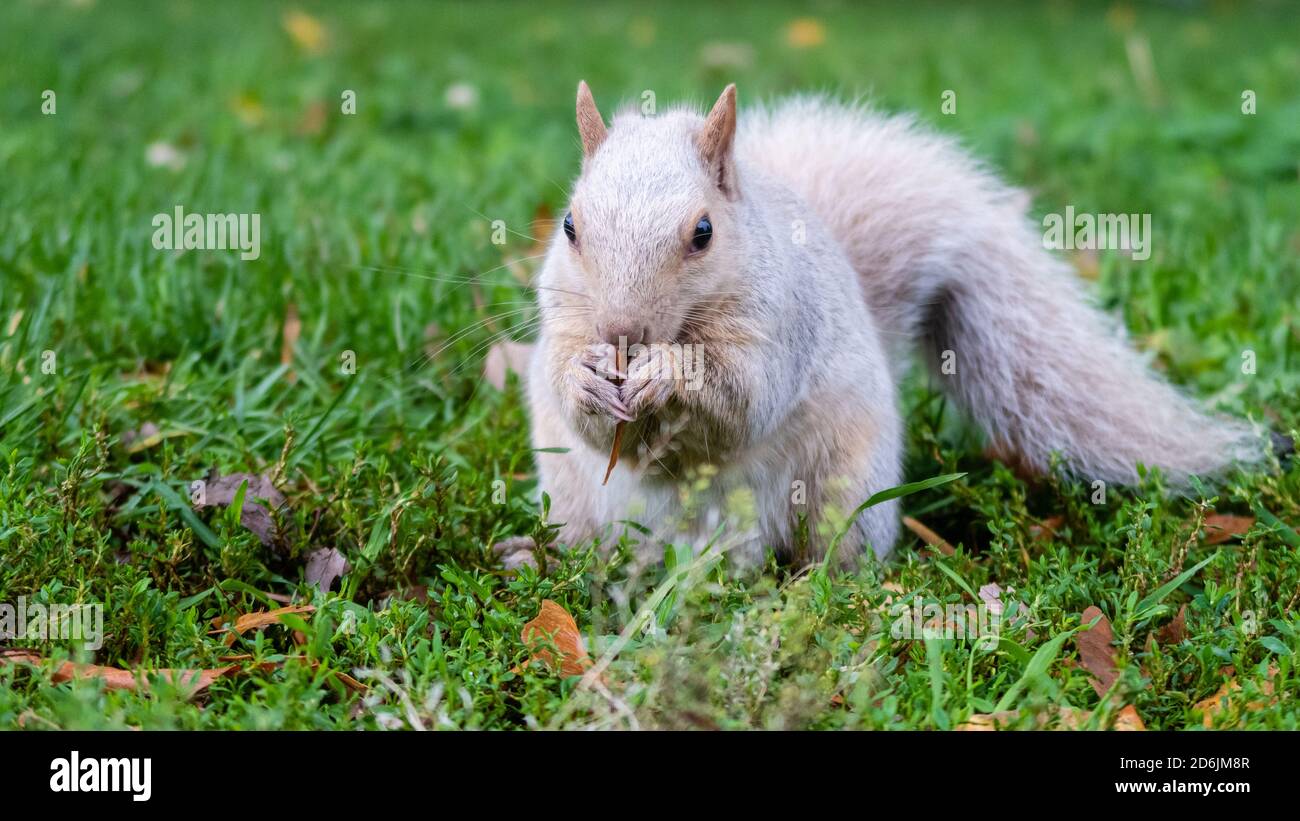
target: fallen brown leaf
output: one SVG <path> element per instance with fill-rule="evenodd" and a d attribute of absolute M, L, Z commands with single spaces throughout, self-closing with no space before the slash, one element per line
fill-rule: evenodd
<path fill-rule="evenodd" d="M 1243 689 L 1234 677 L 1228 681 L 1214 694 L 1196 703 L 1193 707 L 1193 711 L 1200 711 L 1203 715 L 1203 726 L 1207 728 L 1214 728 L 1214 718 L 1225 711 L 1224 701 L 1234 692 Z M 1271 664 L 1267 671 L 1266 680 L 1259 688 L 1264 695 L 1272 697 L 1274 690 L 1272 680 L 1279 670 L 1276 664 Z M 1245 704 L 1246 710 L 1258 709 L 1268 705 L 1269 701 L 1253 701 Z"/>
<path fill-rule="evenodd" d="M 980 587 L 978 591 L 979 598 L 983 601 L 990 614 L 1001 617 L 1004 607 L 1002 600 L 1002 588 L 996 583 L 990 583 Z"/>
<path fill-rule="evenodd" d="M 351 569 L 346 557 L 335 548 L 319 548 L 308 554 L 305 572 L 305 581 L 309 584 L 317 586 L 321 591 L 328 591 L 337 577 L 345 574 Z"/>
<path fill-rule="evenodd" d="M 1186 625 L 1185 620 L 1186 604 L 1183 604 L 1173 620 L 1168 624 L 1162 627 L 1156 634 L 1157 640 L 1162 644 L 1168 645 L 1180 643 L 1186 636 Z"/>
<path fill-rule="evenodd" d="M 564 677 L 583 675 L 592 664 L 580 632 L 571 615 L 553 600 L 542 600 L 538 616 L 524 625 L 521 634 L 523 642 L 529 649 L 533 660 L 540 660 L 553 671 L 557 671 Z M 557 665 L 552 649 L 560 655 Z"/>
<path fill-rule="evenodd" d="M 1112 729 L 1122 731 L 1146 731 L 1145 724 L 1136 710 L 1135 706 L 1130 704 L 1124 706 L 1116 716 Z"/>
<path fill-rule="evenodd" d="M 1085 726 L 1092 716 L 1092 712 L 1064 706 L 1052 710 L 1043 711 L 1035 715 L 1035 725 L 1040 729 L 1046 727 L 1053 719 L 1057 719 L 1056 730 L 1076 730 Z M 989 714 L 974 714 L 954 729 L 960 731 L 994 731 L 1016 724 L 1020 716 L 1019 711 L 1003 711 Z M 1146 727 L 1131 704 L 1118 713 L 1110 729 L 1118 731 L 1145 731 Z"/>
<path fill-rule="evenodd" d="M 214 629 L 209 631 L 210 635 L 215 634 L 228 633 L 225 642 L 228 646 L 232 644 L 237 636 L 251 630 L 259 629 L 279 622 L 280 616 L 287 614 L 314 613 L 315 607 L 311 605 L 292 605 L 267 611 L 259 611 L 238 616 L 234 623 L 227 627 L 223 626 L 225 620 L 221 617 L 213 618 L 213 625 Z"/>
<path fill-rule="evenodd" d="M 154 670 L 129 670 L 115 667 L 73 662 L 63 662 L 51 677 L 55 684 L 75 680 L 101 679 L 106 689 L 149 689 L 148 675 L 159 675 L 173 685 L 179 684 L 189 689 L 191 697 L 206 689 L 217 679 L 237 669 L 235 665 L 206 669 L 177 669 L 165 668 Z M 36 665 L 44 660 L 41 656 L 28 650 L 14 653 L 0 653 L 0 664 L 21 663 Z"/>
<path fill-rule="evenodd" d="M 1099 696 L 1105 696 L 1119 675 L 1113 646 L 1114 636 L 1109 621 L 1099 608 L 1090 605 L 1082 615 L 1081 622 L 1086 625 L 1099 616 L 1099 621 L 1090 629 L 1075 634 L 1075 640 L 1082 666 L 1094 677 L 1091 683 Z"/>
<path fill-rule="evenodd" d="M 240 519 L 240 524 L 254 533 L 264 545 L 270 545 L 274 538 L 275 526 L 271 511 L 286 505 L 287 499 L 274 485 L 269 477 L 263 474 L 234 473 L 222 477 L 214 470 L 205 480 L 203 504 L 195 504 L 196 511 L 209 507 L 228 507 L 232 504 L 240 486 L 245 481 L 249 482 L 244 496 Z M 259 504 L 259 500 L 269 503 L 271 510 Z"/>
<path fill-rule="evenodd" d="M 1206 516 L 1204 526 L 1205 544 L 1214 545 L 1226 542 L 1247 532 L 1253 525 L 1256 519 L 1252 516 L 1240 516 L 1229 514 L 1220 514 L 1214 513 Z"/>
<path fill-rule="evenodd" d="M 903 517 L 902 522 L 906 528 L 919 537 L 927 544 L 944 554 L 950 556 L 954 554 L 954 549 L 946 540 L 914 518 L 910 517 Z"/>

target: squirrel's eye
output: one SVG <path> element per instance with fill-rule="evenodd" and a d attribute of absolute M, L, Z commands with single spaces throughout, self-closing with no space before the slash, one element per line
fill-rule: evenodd
<path fill-rule="evenodd" d="M 691 243 L 693 251 L 701 251 L 707 247 L 711 239 L 713 230 L 711 222 L 707 215 L 698 220 Z"/>
<path fill-rule="evenodd" d="M 575 227 L 571 212 L 566 214 L 563 223 L 564 231 L 570 243 L 575 245 L 577 240 Z"/>

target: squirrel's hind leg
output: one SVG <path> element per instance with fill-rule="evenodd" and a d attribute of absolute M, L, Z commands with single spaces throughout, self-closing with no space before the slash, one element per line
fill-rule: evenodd
<path fill-rule="evenodd" d="M 781 488 L 788 496 L 789 519 L 780 536 L 784 558 L 796 564 L 822 560 L 838 532 L 845 528 L 847 518 L 860 504 L 874 494 L 901 484 L 902 424 L 890 397 L 876 397 L 871 403 L 826 408 L 827 418 L 803 420 L 798 427 L 816 431 L 820 435 L 804 437 L 790 488 Z M 892 501 L 870 507 L 858 515 L 836 547 L 835 563 L 849 569 L 867 549 L 882 559 L 892 551 L 899 532 L 898 504 Z"/>

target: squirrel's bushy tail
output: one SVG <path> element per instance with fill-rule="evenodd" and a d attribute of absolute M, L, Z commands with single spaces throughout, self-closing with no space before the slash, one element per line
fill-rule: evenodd
<path fill-rule="evenodd" d="M 795 100 L 775 110 L 754 112 L 740 125 L 740 156 L 774 173 L 804 197 L 842 245 L 862 279 L 864 294 L 895 358 L 902 362 L 920 338 L 937 381 L 988 433 L 996 450 L 1040 472 L 1049 468 L 1053 453 L 1060 453 L 1068 469 L 1080 477 L 1120 484 L 1137 481 L 1137 464 L 1161 469 L 1174 485 L 1182 485 L 1190 475 L 1215 476 L 1235 464 L 1262 461 L 1267 448 L 1247 423 L 1208 415 L 1149 369 L 1103 314 L 1092 307 L 1069 268 L 1048 250 L 1026 215 L 1027 197 L 991 176 L 950 141 L 917 129 L 907 118 L 881 117 L 859 107 L 844 107 L 817 98 Z"/>
<path fill-rule="evenodd" d="M 1086 299 L 1071 277 L 1042 247 L 1016 245 L 997 254 L 959 260 L 953 277 L 935 292 L 922 331 L 937 382 L 983 426 L 998 450 L 1040 472 L 1047 471 L 1052 454 L 1059 453 L 1070 471 L 1086 479 L 1122 483 L 1136 482 L 1138 464 L 1160 468 L 1175 486 L 1183 486 L 1190 475 L 1213 477 L 1234 464 L 1257 462 L 1265 456 L 1264 446 L 1247 423 L 1208 415 L 1151 370 Z M 951 351 L 951 368 L 943 368 L 945 351 Z"/>

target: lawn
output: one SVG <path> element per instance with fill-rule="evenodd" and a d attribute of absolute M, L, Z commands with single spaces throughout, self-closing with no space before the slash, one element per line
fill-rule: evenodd
<path fill-rule="evenodd" d="M 959 472 L 963 478 L 906 497 L 905 512 L 944 542 L 906 533 L 893 558 L 847 573 L 791 566 L 738 577 L 717 561 L 669 545 L 663 564 L 639 568 L 624 545 L 559 551 L 543 572 L 506 570 L 490 545 L 512 535 L 548 536 L 517 378 L 499 389 L 483 377 L 486 353 L 501 339 L 528 340 L 536 238 L 563 205 L 579 160 L 572 110 L 575 82 L 585 77 L 608 115 L 618 100 L 709 101 L 734 80 L 744 103 L 809 89 L 866 97 L 958 137 L 1033 197 L 1033 212 L 1150 213 L 1155 227 L 1150 260 L 1108 250 L 1071 259 L 1158 370 L 1217 408 L 1297 436 L 1300 400 L 1300 16 L 1285 5 L 1051 3 L 1000 11 L 964 5 L 819 3 L 800 12 L 775 4 L 586 6 L 558 4 L 21 3 L 0 7 L 0 603 L 103 605 L 103 645 L 91 652 L 69 640 L 0 639 L 0 728 L 953 728 L 964 725 L 1300 728 L 1300 466 L 1240 476 L 1182 499 L 1163 494 L 1159 477 L 1130 490 L 1021 476 L 994 458 L 919 374 L 907 384 L 908 482 Z M 183 211 L 260 215 L 260 252 L 156 249 L 154 218 Z M 995 588 L 1011 606 L 996 641 L 897 634 L 896 604 L 978 606 Z M 572 616 L 600 670 L 579 678 L 520 635 L 548 599 Z M 307 581 L 308 556 L 333 548 L 350 566 L 325 594 Z M 286 500 L 273 517 L 238 505 L 266 481 Z M 222 670 L 201 690 L 156 670 Z M 271 625 L 238 631 L 240 616 L 289 606 Z M 132 671 L 84 676 L 90 663 Z"/>

